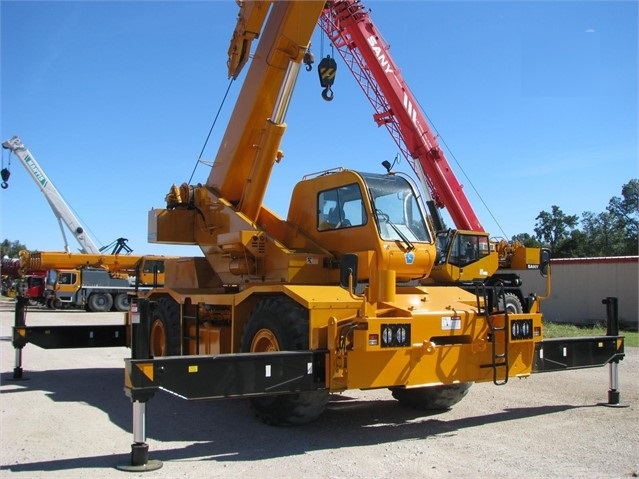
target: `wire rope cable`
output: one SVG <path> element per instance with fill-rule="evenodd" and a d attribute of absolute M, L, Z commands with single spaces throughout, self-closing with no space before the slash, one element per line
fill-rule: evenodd
<path fill-rule="evenodd" d="M 476 194 L 482 204 L 487 209 L 488 213 L 504 236 L 507 237 L 501 225 L 492 212 L 477 189 L 452 151 L 444 139 L 440 134 L 436 127 L 417 99 L 418 104 L 440 141 L 448 152 L 450 157 L 452 158 L 472 189 Z"/>
<path fill-rule="evenodd" d="M 208 133 L 205 140 L 200 153 L 197 159 L 190 177 L 188 183 L 190 185 L 193 178 L 198 165 L 202 160 L 201 159 L 209 140 L 213 130 L 216 124 L 220 114 L 221 110 L 225 103 L 229 92 L 234 80 L 231 79 L 221 102 Z"/>

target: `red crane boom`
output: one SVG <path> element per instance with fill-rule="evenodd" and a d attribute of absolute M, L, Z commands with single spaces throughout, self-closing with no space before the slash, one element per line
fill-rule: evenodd
<path fill-rule="evenodd" d="M 339 0 L 328 3 L 321 16 L 319 24 L 354 75 L 375 110 L 374 119 L 379 126 L 385 126 L 419 178 L 429 190 L 437 207 L 446 208 L 457 228 L 479 232 L 484 230 L 453 172 L 425 116 L 389 53 L 389 47 L 360 2 L 356 0 Z"/>

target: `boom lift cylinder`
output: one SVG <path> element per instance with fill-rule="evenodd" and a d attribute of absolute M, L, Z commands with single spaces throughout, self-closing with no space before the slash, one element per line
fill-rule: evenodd
<path fill-rule="evenodd" d="M 284 120 L 299 72 L 301 64 L 291 61 L 288 66 L 283 83 L 278 93 L 272 115 L 264 127 L 262 140 L 256 146 L 256 152 L 251 173 L 246 182 L 243 196 L 237 209 L 253 221 L 257 220 L 258 214 L 263 202 L 265 191 L 264 185 L 268 182 L 274 163 L 280 161 L 283 155 L 279 148 L 283 136 L 286 130 Z"/>

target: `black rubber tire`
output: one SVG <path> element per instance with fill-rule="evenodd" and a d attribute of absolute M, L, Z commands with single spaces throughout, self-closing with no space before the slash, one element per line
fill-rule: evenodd
<path fill-rule="evenodd" d="M 506 311 L 510 314 L 523 314 L 523 308 L 520 300 L 516 294 L 510 292 L 506 292 L 503 297 L 500 297 L 498 301 L 498 309 L 501 311 Z"/>
<path fill-rule="evenodd" d="M 95 312 L 106 312 L 110 311 L 113 305 L 113 298 L 110 294 L 106 293 L 92 293 L 89 297 L 87 302 L 89 307 L 90 311 Z"/>
<path fill-rule="evenodd" d="M 55 298 L 49 298 L 48 297 L 45 303 L 45 304 L 47 308 L 52 310 L 55 309 L 55 304 L 54 306 Z"/>
<path fill-rule="evenodd" d="M 150 336 L 149 341 L 150 353 L 152 357 L 169 356 L 175 356 L 180 355 L 181 351 L 180 342 L 180 308 L 178 303 L 171 298 L 159 298 L 152 307 L 151 316 Z"/>
<path fill-rule="evenodd" d="M 114 301 L 114 306 L 115 310 L 121 312 L 125 312 L 129 310 L 130 302 L 130 298 L 128 294 L 124 293 L 120 293 L 115 296 Z"/>
<path fill-rule="evenodd" d="M 261 300 L 254 308 L 245 327 L 241 342 L 243 352 L 253 352 L 307 350 L 309 346 L 308 330 L 309 326 L 308 311 L 287 297 L 274 297 Z M 266 396 L 251 399 L 250 404 L 257 417 L 267 424 L 275 426 L 286 426 L 306 424 L 316 419 L 324 410 L 329 398 L 329 390 L 322 390 L 284 395 Z M 271 337 L 274 341 L 265 348 L 263 344 L 253 343 L 257 339 Z"/>
<path fill-rule="evenodd" d="M 399 401 L 402 405 L 421 410 L 429 410 L 436 411 L 449 409 L 464 398 L 473 383 L 468 382 L 459 384 L 432 386 L 428 387 L 408 388 L 395 387 L 391 389 L 393 397 Z"/>

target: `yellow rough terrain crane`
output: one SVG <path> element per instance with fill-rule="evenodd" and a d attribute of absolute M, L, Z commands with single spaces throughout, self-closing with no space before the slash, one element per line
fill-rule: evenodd
<path fill-rule="evenodd" d="M 473 382 L 493 381 L 497 384 L 532 374 L 544 338 L 539 296 L 531 296 L 525 315 L 489 307 L 485 288 L 475 294 L 453 285 L 399 285 L 429 277 L 437 260 L 436 241 L 415 186 L 403 175 L 367 173 L 338 168 L 307 175 L 293 189 L 287 218 L 280 217 L 261 203 L 274 165 L 284 156 L 278 148 L 286 127 L 284 119 L 298 72 L 314 29 L 324 10 L 332 8 L 335 2 L 244 2 L 240 2 L 240 12 L 229 50 L 229 76 L 235 77 L 248 59 L 252 39 L 260 39 L 206 185 L 173 185 L 166 197 L 166 207 L 149 211 L 149 238 L 151 242 L 199 245 L 205 256 L 167 261 L 165 287 L 154 289 L 132 307 L 132 325 L 150 323 L 140 336 L 153 359 L 127 361 L 127 388 L 134 399 L 139 388 L 162 387 L 189 398 L 250 396 L 253 409 L 264 421 L 273 424 L 301 424 L 315 419 L 324 409 L 330 393 L 354 389 L 389 388 L 398 401 L 424 409 L 446 409 L 460 400 Z M 609 341 L 606 359 L 621 353 L 622 342 Z M 540 266 L 545 272 L 549 263 L 547 257 Z"/>
<path fill-rule="evenodd" d="M 419 280 L 428 278 L 437 260 L 437 242 L 418 192 L 408 175 L 369 173 L 337 168 L 307 175 L 293 188 L 288 214 L 284 219 L 262 204 L 273 166 L 284 157 L 279 145 L 286 128 L 284 118 L 312 33 L 323 12 L 336 4 L 324 1 L 262 2 L 242 1 L 229 52 L 229 75 L 235 78 L 244 64 L 250 66 L 206 184 L 170 186 L 165 207 L 149 211 L 149 241 L 157 243 L 200 245 L 204 256 L 165 261 L 165 285 L 133 298 L 126 325 L 78 329 L 85 339 L 70 341 L 66 331 L 20 326 L 21 313 L 17 305 L 14 347 L 21 348 L 29 341 L 46 347 L 132 346 L 132 358 L 125 360 L 125 391 L 133 403 L 134 441 L 131 458 L 133 470 L 150 470 L 144 427 L 146 402 L 160 389 L 188 399 L 249 397 L 254 411 L 264 422 L 275 425 L 304 424 L 319 417 L 332 394 L 352 389 L 387 388 L 401 404 L 421 409 L 444 410 L 461 400 L 474 382 L 508 383 L 509 378 L 540 372 L 618 363 L 623 357 L 623 338 L 613 326 L 605 337 L 544 340 L 540 296 L 533 295 L 524 314 L 489 306 L 487 286 L 472 293 L 456 285 L 419 284 Z M 542 258 L 540 270 L 548 270 L 548 258 Z M 619 398 L 616 387 L 611 387 L 611 401 Z M 614 308 L 608 308 L 610 324 L 614 324 Z M 259 37 L 258 45 L 251 55 L 251 42 Z"/>

